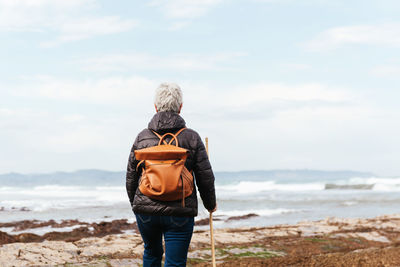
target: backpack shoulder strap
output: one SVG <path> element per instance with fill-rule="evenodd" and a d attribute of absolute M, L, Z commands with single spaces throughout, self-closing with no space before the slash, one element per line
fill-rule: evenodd
<path fill-rule="evenodd" d="M 169 141 L 168 145 L 169 144 L 170 146 L 175 139 L 176 146 L 180 146 L 178 145 L 178 141 L 177 137 L 182 131 L 186 129 L 187 128 L 181 128 L 179 131 L 174 134 L 170 133 L 166 133 L 162 138 L 163 138 L 167 135 L 171 135 L 172 137 L 173 138 Z"/>
<path fill-rule="evenodd" d="M 187 129 L 185 128 L 186 127 L 182 128 L 177 132 L 175 134 L 176 138 L 183 130 Z"/>
<path fill-rule="evenodd" d="M 152 130 L 151 131 L 161 140 L 162 138 L 163 137 L 156 132 Z M 167 142 L 164 140 L 163 141 L 163 142 L 166 146 Z"/>
<path fill-rule="evenodd" d="M 151 130 L 160 140 L 160 141 L 162 140 L 165 145 L 170 144 L 172 144 L 173 140 L 175 140 L 177 144 L 177 139 L 176 139 L 179 134 L 184 130 L 187 128 L 184 128 L 186 127 L 182 128 L 177 132 L 174 134 L 170 133 L 166 133 L 162 136 L 156 132 L 152 130 Z M 172 137 L 172 138 L 168 144 L 164 139 L 167 135 L 171 135 Z"/>

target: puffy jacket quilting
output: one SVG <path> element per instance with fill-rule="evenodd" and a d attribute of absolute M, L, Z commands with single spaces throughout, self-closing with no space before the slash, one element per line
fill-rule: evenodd
<path fill-rule="evenodd" d="M 185 198 L 185 207 L 182 207 L 182 200 L 172 201 L 161 201 L 152 199 L 142 194 L 138 187 L 142 170 L 140 166 L 136 171 L 136 167 L 139 161 L 135 159 L 134 150 L 141 149 L 157 145 L 160 139 L 151 131 L 155 131 L 161 135 L 168 132 L 175 133 L 181 128 L 186 127 L 184 119 L 178 114 L 173 112 L 159 112 L 154 115 L 147 128 L 140 132 L 136 138 L 131 150 L 128 163 L 126 177 L 126 187 L 132 210 L 136 213 L 155 215 L 189 216 L 190 217 L 197 216 L 198 208 L 196 188 L 191 195 Z M 189 150 L 189 154 L 185 166 L 189 171 L 193 171 L 195 184 L 200 192 L 200 196 L 206 209 L 211 210 L 215 208 L 216 202 L 214 183 L 215 178 L 203 143 L 198 133 L 191 129 L 186 129 L 178 135 L 179 146 Z M 165 141 L 169 141 L 171 137 L 167 137 Z"/>

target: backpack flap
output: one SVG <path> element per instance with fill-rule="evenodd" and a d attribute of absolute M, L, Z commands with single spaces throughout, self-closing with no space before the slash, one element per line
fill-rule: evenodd
<path fill-rule="evenodd" d="M 172 145 L 160 145 L 158 146 L 150 147 L 134 151 L 136 159 L 139 160 L 168 160 L 181 159 L 185 158 L 186 159 L 188 152 L 188 150 L 183 148 Z"/>

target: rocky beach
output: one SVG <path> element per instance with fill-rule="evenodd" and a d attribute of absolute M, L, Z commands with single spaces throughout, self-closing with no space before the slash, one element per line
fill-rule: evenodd
<path fill-rule="evenodd" d="M 345 219 L 330 217 L 317 221 L 305 221 L 290 225 L 286 224 L 264 227 L 221 228 L 215 230 L 217 266 L 224 266 L 375 266 L 400 266 L 400 213 L 364 219 L 350 218 Z M 0 266 L 140 266 L 143 249 L 143 244 L 140 236 L 137 232 L 135 223 L 130 223 L 126 220 L 114 220 L 109 222 L 87 223 L 76 220 L 51 221 L 40 221 L 34 220 L 5 223 L 0 223 L 0 228 L 12 229 L 10 233 L 0 232 Z M 200 227 L 196 227 L 190 247 L 188 266 L 210 266 L 210 232 Z M 50 231 L 42 235 L 28 233 L 31 229 L 47 227 Z M 249 214 L 242 217 L 233 217 L 228 220 L 237 220 L 246 219 L 255 215 Z M 197 225 L 208 224 L 207 220 L 197 221 Z M 56 231 L 69 226 L 71 231 Z"/>
<path fill-rule="evenodd" d="M 218 209 L 214 216 L 217 266 L 396 266 L 400 266 L 400 215 L 398 210 L 400 183 L 399 177 L 380 177 L 370 173 L 305 170 L 273 170 L 272 171 L 216 172 L 216 186 L 218 198 Z M 75 172 L 27 175 L 13 173 L 0 176 L 0 266 L 140 266 L 144 247 L 127 197 L 124 182 L 124 172 L 109 172 L 98 170 L 83 170 Z M 199 204 L 199 211 L 188 257 L 188 266 L 210 266 L 211 258 L 208 212 Z"/>

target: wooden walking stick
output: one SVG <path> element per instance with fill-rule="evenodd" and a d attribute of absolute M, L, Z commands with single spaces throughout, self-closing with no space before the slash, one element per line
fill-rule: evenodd
<path fill-rule="evenodd" d="M 213 219 L 212 212 L 209 212 L 209 222 L 210 228 L 211 246 L 212 262 L 212 266 L 215 267 L 216 267 L 215 249 L 214 239 L 213 226 Z M 205 138 L 206 146 L 206 151 L 208 156 L 209 156 L 208 143 L 208 137 Z"/>

